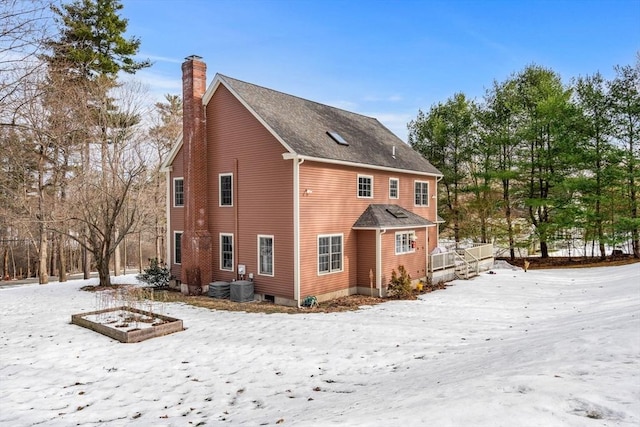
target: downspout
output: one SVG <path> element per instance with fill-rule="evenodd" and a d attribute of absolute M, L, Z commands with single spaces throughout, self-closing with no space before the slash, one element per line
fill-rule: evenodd
<path fill-rule="evenodd" d="M 297 307 L 301 309 L 300 292 L 300 202 L 299 179 L 299 166 L 306 160 L 294 156 L 293 173 L 293 200 L 294 210 L 293 214 L 294 242 L 294 298 L 297 303 Z"/>
<path fill-rule="evenodd" d="M 425 282 L 427 282 L 429 278 L 430 261 L 429 246 L 429 227 L 425 227 L 426 240 L 425 255 Z"/>
<path fill-rule="evenodd" d="M 386 229 L 376 229 L 376 285 L 379 291 L 379 298 L 383 298 L 382 291 L 382 247 L 381 236 L 386 233 Z"/>
<path fill-rule="evenodd" d="M 235 157 L 233 165 L 232 188 L 234 223 L 234 228 L 233 247 L 234 255 L 233 260 L 235 264 L 233 267 L 237 281 L 240 280 L 237 267 L 239 260 L 239 249 L 240 245 L 239 226 L 238 197 L 239 178 L 238 175 L 238 159 Z M 219 178 L 217 182 L 221 182 Z M 221 247 L 218 251 L 222 251 Z"/>

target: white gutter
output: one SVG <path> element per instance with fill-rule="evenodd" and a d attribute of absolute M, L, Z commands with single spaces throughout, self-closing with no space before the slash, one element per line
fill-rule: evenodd
<path fill-rule="evenodd" d="M 379 297 L 381 298 L 383 297 L 382 292 L 382 261 L 381 257 L 382 253 L 382 247 L 381 236 L 386 233 L 387 229 L 376 229 L 376 285 L 379 291 Z"/>
<path fill-rule="evenodd" d="M 442 175 L 438 174 L 409 170 L 398 168 L 359 163 L 347 161 L 315 157 L 300 155 L 288 152 L 282 154 L 284 160 L 297 158 L 296 159 L 306 160 L 323 163 L 362 168 L 393 172 L 400 172 L 425 176 L 430 176 L 442 178 Z"/>
<path fill-rule="evenodd" d="M 297 157 L 293 157 L 293 203 L 294 207 L 293 218 L 293 225 L 294 231 L 293 235 L 294 257 L 294 298 L 297 302 L 297 307 L 301 308 L 300 293 L 300 202 L 299 179 L 299 167 L 305 160 Z"/>

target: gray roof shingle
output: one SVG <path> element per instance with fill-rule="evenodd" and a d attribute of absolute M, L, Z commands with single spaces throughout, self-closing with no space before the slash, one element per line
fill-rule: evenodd
<path fill-rule="evenodd" d="M 442 175 L 432 164 L 391 132 L 376 119 L 304 99 L 248 83 L 218 74 L 217 78 L 249 106 L 295 154 L 312 158 L 324 159 L 397 169 L 435 175 Z M 327 132 L 336 131 L 349 145 L 338 144 Z M 395 159 L 393 153 L 395 146 Z"/>
<path fill-rule="evenodd" d="M 394 228 L 417 227 L 422 227 L 434 225 L 434 223 L 414 213 L 394 204 L 370 204 L 354 224 L 353 228 L 373 229 L 380 228 Z M 394 214 L 394 212 L 401 213 L 400 215 Z"/>

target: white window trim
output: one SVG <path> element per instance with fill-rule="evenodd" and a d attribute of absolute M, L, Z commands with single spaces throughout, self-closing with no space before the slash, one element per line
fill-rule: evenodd
<path fill-rule="evenodd" d="M 219 238 L 219 264 L 220 270 L 235 272 L 235 241 L 233 233 L 220 233 Z M 231 253 L 231 269 L 223 268 L 223 237 L 230 236 L 231 238 L 231 244 L 232 248 Z"/>
<path fill-rule="evenodd" d="M 414 187 L 413 185 L 414 193 L 413 197 L 414 199 L 414 206 L 417 207 L 429 207 L 430 201 L 430 186 L 429 181 L 419 180 L 414 180 Z M 416 183 L 423 183 L 427 185 L 427 198 L 426 196 L 427 203 L 425 204 L 417 204 L 416 201 Z"/>
<path fill-rule="evenodd" d="M 374 197 L 374 177 L 371 175 L 358 174 L 356 184 L 357 184 L 356 193 L 358 198 L 362 198 L 371 199 Z M 370 196 L 361 196 L 360 193 L 360 178 L 366 178 L 370 179 L 371 185 Z"/>
<path fill-rule="evenodd" d="M 234 182 L 233 173 L 219 173 L 218 183 L 219 189 L 218 193 L 219 197 L 219 207 L 233 207 L 234 191 Z M 231 178 L 231 204 L 229 205 L 223 205 L 222 202 L 222 191 L 221 178 L 224 176 L 230 176 Z"/>
<path fill-rule="evenodd" d="M 400 180 L 399 178 L 391 177 L 389 179 L 389 199 L 399 199 L 400 193 Z M 396 181 L 397 185 L 396 186 L 396 193 L 397 191 L 396 197 L 392 197 L 391 194 L 391 183 L 392 181 Z"/>
<path fill-rule="evenodd" d="M 181 265 L 181 262 L 176 262 L 177 257 L 176 256 L 176 250 L 177 234 L 180 234 L 180 238 L 183 234 L 183 231 L 174 230 L 173 235 L 173 249 L 172 253 L 173 259 L 173 264 L 180 265 Z M 182 244 L 180 244 L 181 250 L 181 257 L 179 258 L 182 258 Z"/>
<path fill-rule="evenodd" d="M 184 179 L 183 177 L 174 177 L 173 179 L 172 194 L 172 204 L 174 208 L 180 208 L 184 207 L 185 196 Z M 182 190 L 183 198 L 183 204 L 181 205 L 176 205 L 176 181 L 179 181 L 177 180 L 182 180 L 183 186 L 183 192 Z"/>
<path fill-rule="evenodd" d="M 321 234 L 317 236 L 316 251 L 316 260 L 317 274 L 320 276 L 344 272 L 344 252 L 345 248 L 344 235 L 343 233 L 334 233 L 332 234 Z M 331 249 L 329 255 L 329 271 L 325 272 L 321 272 L 319 269 L 319 239 L 329 237 L 329 248 L 331 248 L 331 238 L 336 236 L 341 236 L 341 253 L 340 266 L 341 266 L 339 270 L 331 270 Z"/>
<path fill-rule="evenodd" d="M 413 253 L 415 252 L 415 248 L 411 246 L 411 236 L 415 236 L 416 235 L 415 230 L 408 230 L 404 231 L 399 231 L 395 233 L 394 246 L 395 255 L 403 255 Z M 409 246 L 408 251 L 398 252 L 396 243 L 399 235 L 405 235 L 406 233 L 408 241 L 409 242 Z"/>
<path fill-rule="evenodd" d="M 275 277 L 275 240 L 273 235 L 260 235 L 260 233 L 257 237 L 257 265 L 258 275 L 271 277 Z M 262 238 L 270 238 L 272 242 L 272 255 L 271 253 L 272 272 L 269 274 L 261 272 L 261 256 L 260 239 Z"/>

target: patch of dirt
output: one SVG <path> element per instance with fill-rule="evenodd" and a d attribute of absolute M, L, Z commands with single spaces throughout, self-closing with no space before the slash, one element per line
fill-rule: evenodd
<path fill-rule="evenodd" d="M 529 262 L 529 269 L 542 269 L 565 268 L 582 268 L 597 267 L 616 266 L 630 264 L 640 262 L 640 259 L 636 259 L 629 255 L 624 255 L 620 256 L 611 256 L 607 257 L 603 260 L 598 257 L 550 257 L 546 258 L 536 257 L 526 257 L 511 259 L 507 257 L 500 257 L 495 260 L 502 260 L 507 262 L 511 265 L 523 268 L 525 260 Z"/>
<path fill-rule="evenodd" d="M 121 288 L 124 286 L 132 286 L 130 285 L 113 284 L 108 286 L 104 285 L 98 285 L 94 286 L 92 285 L 88 285 L 81 288 L 81 290 L 91 292 L 103 291 L 108 290 L 116 290 Z"/>
<path fill-rule="evenodd" d="M 359 310 L 361 306 L 370 306 L 386 302 L 395 298 L 382 298 L 360 295 L 354 295 L 337 298 L 332 300 L 318 303 L 317 307 L 310 308 L 306 307 L 301 308 L 278 305 L 268 302 L 248 302 L 240 303 L 231 301 L 227 299 L 218 299 L 203 295 L 196 296 L 186 295 L 174 290 L 154 290 L 153 300 L 160 302 L 179 302 L 214 310 L 241 311 L 255 313 L 287 313 L 291 314 L 308 313 L 327 313 Z M 415 299 L 419 295 L 448 287 L 445 283 L 432 284 L 434 285 L 425 284 L 422 291 L 415 291 L 411 299 Z M 128 285 L 112 285 L 108 286 L 85 286 L 82 290 L 93 292 L 116 289 Z"/>
<path fill-rule="evenodd" d="M 317 307 L 310 308 L 304 307 L 301 308 L 278 305 L 268 302 L 248 302 L 240 303 L 231 301 L 227 299 L 218 299 L 209 297 L 204 295 L 200 296 L 188 296 L 176 291 L 162 291 L 165 295 L 159 296 L 157 290 L 158 299 L 168 302 L 181 302 L 200 307 L 217 310 L 238 311 L 269 314 L 274 313 L 325 313 L 357 310 L 361 306 L 378 304 L 387 301 L 384 299 L 360 295 L 355 295 L 338 298 L 329 301 L 318 303 Z"/>

